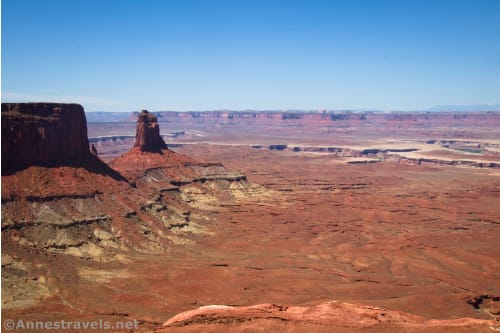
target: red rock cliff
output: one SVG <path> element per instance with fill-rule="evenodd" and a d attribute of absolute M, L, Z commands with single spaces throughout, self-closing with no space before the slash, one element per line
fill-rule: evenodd
<path fill-rule="evenodd" d="M 10 173 L 33 165 L 50 166 L 65 164 L 77 164 L 91 159 L 87 134 L 86 120 L 83 107 L 77 104 L 41 103 L 2 103 L 1 113 L 2 119 L 2 174 Z"/>
<path fill-rule="evenodd" d="M 135 147 L 139 147 L 140 151 L 151 151 L 149 152 L 161 151 L 161 149 L 166 149 L 167 147 L 163 139 L 161 138 L 160 133 L 159 126 L 157 122 L 157 117 L 151 114 L 147 111 L 143 110 L 139 116 L 137 123 L 136 134 L 136 138 Z"/>

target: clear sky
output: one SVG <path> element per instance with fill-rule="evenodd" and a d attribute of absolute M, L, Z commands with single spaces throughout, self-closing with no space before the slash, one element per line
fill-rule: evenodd
<path fill-rule="evenodd" d="M 340 109 L 423 110 L 435 105 L 500 104 L 500 0 L 404 0 L 396 1 L 374 0 L 306 0 L 302 1 L 252 0 L 2 0 L 2 101 L 57 101 L 82 103 L 87 111 L 128 111 L 146 108 L 151 110 L 278 109 Z"/>

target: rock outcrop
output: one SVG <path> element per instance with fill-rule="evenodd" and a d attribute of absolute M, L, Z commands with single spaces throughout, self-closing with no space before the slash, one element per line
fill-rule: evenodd
<path fill-rule="evenodd" d="M 158 152 L 162 150 L 167 148 L 166 144 L 160 135 L 159 124 L 158 126 L 157 117 L 151 114 L 147 110 L 143 110 L 138 118 L 136 132 L 136 138 L 135 147 L 138 147 L 141 151 Z"/>
<path fill-rule="evenodd" d="M 219 163 L 204 163 L 198 162 L 184 155 L 176 153 L 168 149 L 166 144 L 160 135 L 159 124 L 158 126 L 157 117 L 151 114 L 147 111 L 143 110 L 138 117 L 136 129 L 136 141 L 134 146 L 130 151 L 109 163 L 111 167 L 117 170 L 133 182 L 146 183 L 165 183 L 170 185 L 179 186 L 190 184 L 196 182 L 216 181 L 217 180 L 235 181 L 246 180 L 245 176 L 237 173 L 229 172 Z"/>
<path fill-rule="evenodd" d="M 8 174 L 33 165 L 46 166 L 52 166 L 68 164 L 78 164 L 91 158 L 89 147 L 85 114 L 82 106 L 77 104 L 39 103 L 2 103 L 1 113 L 2 117 L 2 174 Z"/>
<path fill-rule="evenodd" d="M 223 209 L 223 203 L 233 202 L 239 198 L 249 198 L 254 195 L 258 196 L 264 189 L 248 182 L 245 175 L 225 169 L 223 165 L 219 163 L 197 161 L 187 156 L 173 151 L 167 148 L 165 143 L 159 134 L 159 128 L 156 116 L 151 115 L 146 110 L 139 115 L 137 123 L 136 144 L 128 152 L 109 162 L 110 166 L 124 176 L 139 189 L 162 193 L 173 193 L 192 208 L 214 211 Z M 160 206 L 165 203 L 157 202 Z"/>
<path fill-rule="evenodd" d="M 377 307 L 346 303 L 338 301 L 331 301 L 312 306 L 301 307 L 272 304 L 262 304 L 244 307 L 217 305 L 211 305 L 178 314 L 167 321 L 162 325 L 166 328 L 159 332 L 170 332 L 169 328 L 181 327 L 188 332 L 190 327 L 199 331 L 226 332 L 229 328 L 234 331 L 258 329 L 268 331 L 309 332 L 343 331 L 356 332 L 374 329 L 378 332 L 395 332 L 411 330 L 413 332 L 452 332 L 465 330 L 473 332 L 496 329 L 497 323 L 493 320 L 488 320 L 469 318 L 462 318 L 443 320 L 431 320 L 415 315 L 399 311 L 387 310 Z"/>

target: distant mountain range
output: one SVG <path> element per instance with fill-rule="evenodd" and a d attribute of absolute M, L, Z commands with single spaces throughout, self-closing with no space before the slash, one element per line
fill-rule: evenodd
<path fill-rule="evenodd" d="M 98 112 L 85 112 L 87 122 L 111 122 L 124 121 L 129 120 L 132 114 L 132 112 L 112 112 L 100 111 Z"/>
<path fill-rule="evenodd" d="M 434 106 L 428 109 L 427 111 L 500 111 L 500 104 L 476 104 L 474 105 L 442 105 Z"/>
<path fill-rule="evenodd" d="M 442 105 L 434 106 L 425 110 L 405 111 L 408 112 L 431 112 L 450 111 L 463 112 L 486 111 L 500 111 L 500 104 L 478 104 L 474 105 Z M 136 121 L 136 115 L 131 111 L 117 112 L 95 111 L 85 112 L 87 122 L 106 122 L 129 121 Z M 279 113 L 319 113 L 321 110 L 215 110 L 211 111 L 188 111 L 192 113 L 204 113 L 209 112 L 250 113 L 266 112 Z M 360 110 L 325 110 L 328 114 L 335 113 L 342 113 L 385 112 L 406 112 L 401 110 L 383 111 L 376 109 L 364 109 Z M 157 112 L 178 112 L 176 111 L 154 111 Z"/>

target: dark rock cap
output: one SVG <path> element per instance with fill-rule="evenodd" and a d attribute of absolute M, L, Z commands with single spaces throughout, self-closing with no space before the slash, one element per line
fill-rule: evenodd
<path fill-rule="evenodd" d="M 161 150 L 167 148 L 166 144 L 160 135 L 159 124 L 158 126 L 157 117 L 151 114 L 146 110 L 142 110 L 138 118 L 136 130 L 136 136 L 135 147 L 139 147 L 140 151 L 157 152 L 161 152 Z"/>

